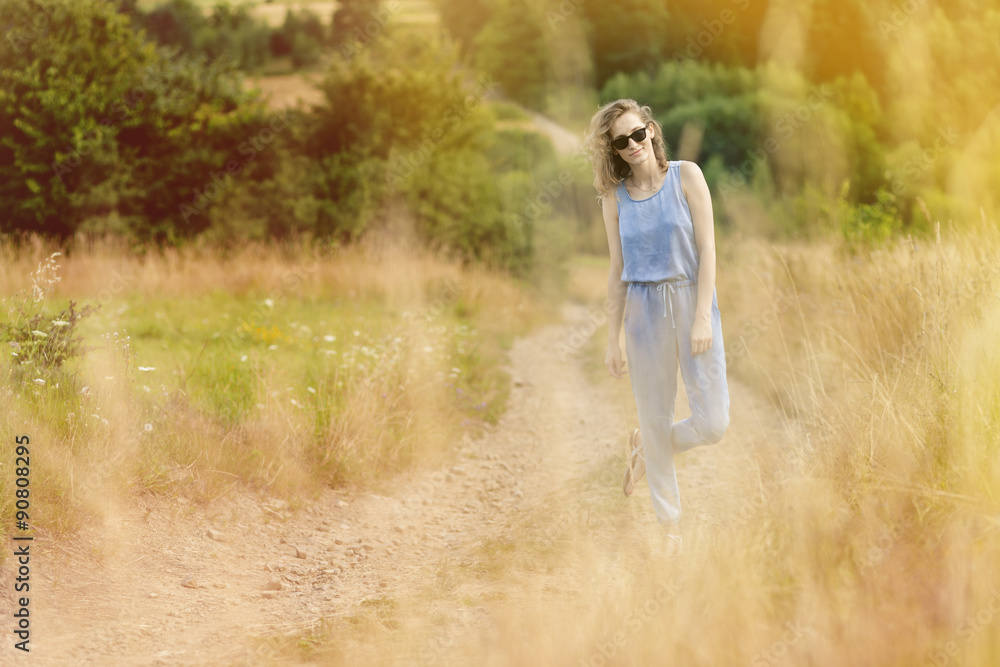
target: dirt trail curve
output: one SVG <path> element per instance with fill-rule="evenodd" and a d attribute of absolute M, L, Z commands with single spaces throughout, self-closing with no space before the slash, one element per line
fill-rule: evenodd
<path fill-rule="evenodd" d="M 589 314 L 583 306 L 566 304 L 564 325 L 547 327 L 514 342 L 510 369 L 514 382 L 508 409 L 498 426 L 481 438 L 461 444 L 455 465 L 410 473 L 392 481 L 392 495 L 365 493 L 352 497 L 332 490 L 302 510 L 260 503 L 246 495 L 218 500 L 209 507 L 193 507 L 166 499 L 141 499 L 123 512 L 117 522 L 66 543 L 37 543 L 38 555 L 33 561 L 33 628 L 31 657 L 14 656 L 8 641 L 0 650 L 0 664 L 60 665 L 189 665 L 256 664 L 253 637 L 304 628 L 322 618 L 354 614 L 365 600 L 410 596 L 434 576 L 436 567 L 498 535 L 519 515 L 544 508 L 554 487 L 614 467 L 614 480 L 623 456 L 624 426 L 620 395 L 612 379 L 594 386 L 586 378 L 579 355 L 556 354 Z M 732 427 L 721 445 L 688 454 L 680 469 L 683 490 L 695 500 L 713 485 L 713 468 L 719 457 L 751 445 L 778 424 L 774 413 L 733 382 Z M 645 484 L 628 503 L 641 515 L 652 516 Z M 280 582 L 280 590 L 268 591 L 270 582 Z"/>
<path fill-rule="evenodd" d="M 532 121 L 538 130 L 548 136 L 558 154 L 564 156 L 570 155 L 579 149 L 582 144 L 582 137 L 560 125 L 551 119 L 541 114 L 522 107 L 522 110 L 530 115 Z"/>

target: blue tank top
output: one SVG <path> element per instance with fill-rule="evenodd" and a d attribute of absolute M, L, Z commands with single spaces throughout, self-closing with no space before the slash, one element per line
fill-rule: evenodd
<path fill-rule="evenodd" d="M 647 199 L 633 200 L 623 182 L 617 189 L 619 226 L 624 264 L 621 280 L 628 282 L 697 281 L 699 262 L 693 224 L 687 201 L 681 185 L 680 166 L 682 161 L 671 161 L 661 189 Z"/>

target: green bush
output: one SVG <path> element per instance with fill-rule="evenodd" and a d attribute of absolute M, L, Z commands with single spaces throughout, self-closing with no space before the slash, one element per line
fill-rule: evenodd
<path fill-rule="evenodd" d="M 299 68 L 314 64 L 320 60 L 324 44 L 332 40 L 318 15 L 306 9 L 297 12 L 289 8 L 286 13 L 282 26 L 270 34 L 270 55 L 277 57 L 290 56 L 294 67 Z"/>
<path fill-rule="evenodd" d="M 526 121 L 530 120 L 529 115 L 522 110 L 520 106 L 512 103 L 500 100 L 496 100 L 491 102 L 488 106 L 496 121 Z"/>
<path fill-rule="evenodd" d="M 417 219 L 418 230 L 423 238 L 433 245 L 443 246 L 455 252 L 466 261 L 477 260 L 508 267 L 522 258 L 526 250 L 525 244 L 511 237 L 513 232 L 505 224 L 501 209 L 495 173 L 486 157 L 479 151 L 466 148 L 448 150 L 433 154 L 407 181 L 404 191 L 408 202 Z"/>
<path fill-rule="evenodd" d="M 556 154 L 548 137 L 536 131 L 512 128 L 498 129 L 491 137 L 487 150 L 488 157 L 497 170 L 502 171 L 519 170 L 538 173 L 552 173 L 556 167 Z"/>
<path fill-rule="evenodd" d="M 379 17 L 382 4 L 381 0 L 339 0 L 337 9 L 333 15 L 330 40 L 333 46 L 341 49 L 347 44 L 356 39 L 359 34 L 365 34 L 364 30 L 365 24 Z"/>
<path fill-rule="evenodd" d="M 862 246 L 867 247 L 883 243 L 901 229 L 901 222 L 895 203 L 895 195 L 884 189 L 876 192 L 876 201 L 871 204 L 852 204 L 845 199 L 847 187 L 846 183 L 837 204 L 837 208 L 841 233 L 849 246 L 854 247 Z"/>
<path fill-rule="evenodd" d="M 247 178 L 269 160 L 266 143 L 280 126 L 256 95 L 244 92 L 240 77 L 230 63 L 193 61 L 173 53 L 160 52 L 131 28 L 128 17 L 101 0 L 17 0 L 0 5 L 0 22 L 31 26 L 35 15 L 45 16 L 47 29 L 22 42 L 0 42 L 0 199 L 9 205 L 0 232 L 31 230 L 65 238 L 98 219 L 143 239 L 175 240 L 201 232 L 208 226 L 205 209 L 224 197 L 236 178 Z"/>
<path fill-rule="evenodd" d="M 728 165 L 735 167 L 741 164 L 758 145 L 758 139 L 761 135 L 757 94 L 745 94 L 731 97 L 712 95 L 695 102 L 680 104 L 658 115 L 666 137 L 675 149 L 683 131 L 690 122 L 698 125 L 703 130 L 700 156 L 719 156 Z"/>
<path fill-rule="evenodd" d="M 5 205 L 5 215 L 0 221 L 0 233 L 30 229 L 65 237 L 73 232 L 78 220 L 112 207 L 116 188 L 104 186 L 121 178 L 116 137 L 119 132 L 132 130 L 138 119 L 132 107 L 145 106 L 134 94 L 146 73 L 158 63 L 156 51 L 132 30 L 127 17 L 117 14 L 108 3 L 92 0 L 19 0 L 0 4 L 0 24 L 15 26 L 0 43 L 0 199 Z"/>
<path fill-rule="evenodd" d="M 224 58 L 231 60 L 241 69 L 252 72 L 260 69 L 269 61 L 272 31 L 266 24 L 253 17 L 244 5 L 234 7 L 227 3 L 216 4 L 208 16 L 204 15 L 199 5 L 191 0 L 169 0 L 147 12 L 135 12 L 137 27 L 143 28 L 159 45 L 179 48 L 181 53 L 191 57 L 203 56 L 210 61 Z"/>
<path fill-rule="evenodd" d="M 319 62 L 322 54 L 322 48 L 321 44 L 308 34 L 299 32 L 292 38 L 291 55 L 292 65 L 297 69 L 305 67 Z"/>

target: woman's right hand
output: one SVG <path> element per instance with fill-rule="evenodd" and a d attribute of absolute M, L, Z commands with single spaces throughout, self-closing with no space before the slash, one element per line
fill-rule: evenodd
<path fill-rule="evenodd" d="M 607 350 L 605 362 L 610 374 L 617 379 L 621 379 L 627 372 L 626 367 L 626 362 L 624 361 L 620 344 L 616 343 L 609 343 Z"/>

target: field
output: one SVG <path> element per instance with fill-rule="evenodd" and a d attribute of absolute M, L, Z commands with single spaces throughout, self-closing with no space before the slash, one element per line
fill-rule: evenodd
<path fill-rule="evenodd" d="M 0 3 L 0 80 L 0 241 L 0 518 L 11 540 L 0 558 L 0 612 L 9 618 L 0 664 L 213 667 L 479 665 L 483 667 L 810 666 L 1000 666 L 1000 230 L 996 223 L 1000 107 L 981 92 L 1000 89 L 999 11 L 968 2 L 908 10 L 890 2 L 666 3 L 387 1 L 390 21 L 354 45 L 293 21 L 279 31 L 202 18 L 216 3 L 159 15 L 136 32 L 133 14 L 103 0 Z M 699 250 L 712 223 L 730 421 L 722 441 L 677 454 L 683 548 L 656 523 L 647 482 L 623 495 L 627 441 L 639 421 L 630 379 L 608 374 L 608 238 L 594 191 L 628 176 L 610 169 L 631 161 L 633 185 L 656 183 L 661 138 L 671 159 L 690 158 L 702 171 L 713 205 L 690 208 Z M 615 149 L 585 130 L 599 103 L 618 99 L 650 104 L 652 117 L 616 118 L 647 129 L 644 150 Z M 245 2 L 254 16 L 278 27 L 290 8 L 314 11 L 328 24 L 337 2 Z M 672 419 L 690 415 L 687 389 L 680 383 Z M 679 198 L 703 184 L 687 164 Z M 30 634 L 30 657 L 10 640 Z M 262 89 L 269 108 L 245 90 Z"/>
<path fill-rule="evenodd" d="M 417 654 L 425 664 L 460 664 L 487 655 L 491 664 L 648 664 L 667 654 L 686 664 L 929 664 L 954 652 L 964 664 L 991 664 L 1000 651 L 993 625 L 997 599 L 997 384 L 997 230 L 985 222 L 976 233 L 943 233 L 936 243 L 905 240 L 879 251 L 855 256 L 834 245 L 773 245 L 731 237 L 720 248 L 719 278 L 733 398 L 732 426 L 721 443 L 681 458 L 679 475 L 689 517 L 685 552 L 672 562 L 657 557 L 645 486 L 629 501 L 620 497 L 621 446 L 635 412 L 628 391 L 600 370 L 603 260 L 576 259 L 563 304 L 541 302 L 508 282 L 409 251 L 347 251 L 313 263 L 293 250 L 247 249 L 228 257 L 170 255 L 138 262 L 101 245 L 63 261 L 55 300 L 107 298 L 87 330 L 90 344 L 106 329 L 132 338 L 132 370 L 114 366 L 114 344 L 58 387 L 10 384 L 5 400 L 6 430 L 31 432 L 38 474 L 39 512 L 58 540 L 44 553 L 78 581 L 73 589 L 54 581 L 38 610 L 54 656 L 101 655 L 109 663 L 168 647 L 178 664 L 231 664 L 238 650 L 267 664 L 403 664 Z M 4 262 L 6 289 L 31 286 L 25 274 L 49 250 L 38 245 L 28 257 Z M 135 585 L 150 596 L 133 599 L 134 623 L 114 625 L 120 598 Z M 166 609 L 189 604 L 204 610 L 149 633 Z M 215 651 L 205 649 L 217 635 L 231 638 Z M 119 291 L 107 280 L 116 270 L 126 283 Z M 391 335 L 407 339 L 391 356 Z M 101 643 L 84 639 L 107 626 Z M 396 384 L 416 368 L 414 384 Z M 260 598 L 274 580 L 282 589 Z M 510 355 L 497 376 L 499 354 Z"/>
<path fill-rule="evenodd" d="M 456 435 L 457 409 L 470 423 L 494 420 L 503 406 L 508 385 L 496 367 L 499 353 L 525 320 L 509 317 L 514 308 L 529 321 L 533 311 L 514 289 L 485 274 L 463 273 L 458 266 L 421 256 L 397 258 L 399 250 L 331 251 L 329 256 L 294 248 L 283 252 L 252 246 L 224 260 L 196 251 L 135 258 L 98 243 L 79 258 L 46 257 L 47 263 L 7 252 L 4 287 L 12 321 L 21 323 L 35 312 L 61 312 L 75 299 L 78 308 L 98 306 L 97 312 L 80 320 L 76 330 L 90 353 L 82 365 L 67 364 L 50 377 L 30 363 L 12 367 L 11 421 L 31 414 L 35 430 L 46 430 L 63 444 L 36 459 L 46 475 L 37 492 L 55 504 L 39 508 L 55 531 L 77 524 L 115 481 L 155 491 L 181 475 L 196 495 L 208 498 L 237 478 L 253 487 L 281 493 L 374 478 L 417 457 L 431 457 Z M 36 301 L 31 295 L 32 285 L 47 279 L 58 294 Z M 195 477 L 181 472 L 193 465 L 203 468 Z M 489 312 L 483 310 L 486 290 L 491 292 Z M 450 392 L 464 394 L 461 401 L 447 400 Z M 422 275 L 418 281 L 394 277 Z M 28 345 L 12 349 L 28 355 Z M 441 330 L 423 331 L 432 322 Z"/>

